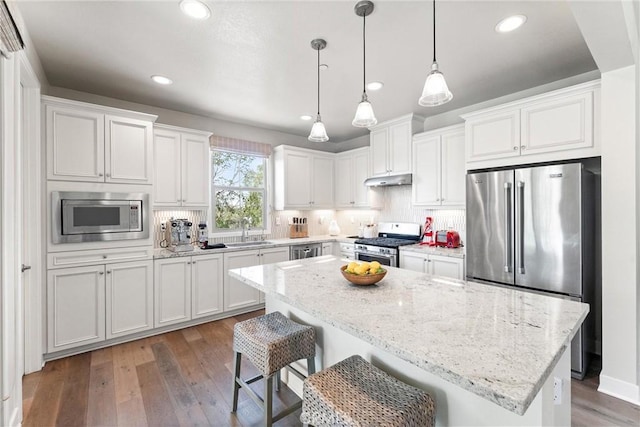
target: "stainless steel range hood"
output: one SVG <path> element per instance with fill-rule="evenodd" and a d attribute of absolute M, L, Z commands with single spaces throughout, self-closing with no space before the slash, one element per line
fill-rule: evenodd
<path fill-rule="evenodd" d="M 369 178 L 364 181 L 365 186 L 387 186 L 408 185 L 412 185 L 412 174 L 404 174 L 388 176 Z"/>

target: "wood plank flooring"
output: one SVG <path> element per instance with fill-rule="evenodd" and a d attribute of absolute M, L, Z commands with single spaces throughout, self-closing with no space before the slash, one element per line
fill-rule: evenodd
<path fill-rule="evenodd" d="M 23 426 L 62 426 L 261 426 L 263 413 L 241 390 L 237 414 L 231 414 L 232 392 L 232 349 L 233 327 L 235 323 L 265 313 L 258 311 L 242 315 L 54 361 L 48 362 L 42 371 L 25 376 L 23 380 Z M 640 426 L 640 407 L 636 406 L 597 392 L 598 373 L 597 366 L 583 382 L 572 381 L 572 426 Z M 298 399 L 284 384 L 280 393 L 274 393 L 275 412 Z M 277 423 L 277 427 L 300 426 L 299 410 Z M 244 378 L 255 375 L 257 370 L 250 364 L 243 361 L 242 370 Z M 254 389 L 262 396 L 262 383 L 258 382 Z"/>

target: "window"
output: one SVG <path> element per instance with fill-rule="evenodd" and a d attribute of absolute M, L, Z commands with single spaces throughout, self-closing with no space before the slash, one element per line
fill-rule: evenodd
<path fill-rule="evenodd" d="M 212 232 L 219 232 L 239 230 L 242 222 L 246 217 L 250 228 L 266 228 L 266 208 L 267 204 L 266 181 L 267 158 L 259 155 L 232 152 L 214 149 L 211 153 L 212 183 Z"/>

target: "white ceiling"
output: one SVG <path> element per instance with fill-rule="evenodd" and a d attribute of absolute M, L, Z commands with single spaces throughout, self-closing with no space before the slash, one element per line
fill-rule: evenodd
<path fill-rule="evenodd" d="M 181 14 L 178 1 L 21 1 L 17 3 L 51 85 L 125 100 L 264 127 L 302 136 L 308 135 L 312 123 L 299 120 L 300 114 L 316 114 L 316 52 L 309 46 L 312 39 L 322 37 L 329 43 L 321 53 L 321 62 L 330 65 L 322 74 L 321 113 L 332 143 L 364 135 L 368 131 L 350 126 L 362 89 L 362 20 L 353 11 L 356 1 L 207 1 L 213 15 L 206 21 L 196 21 Z M 429 116 L 597 69 L 566 1 L 448 1 L 436 3 L 438 61 L 455 99 L 437 108 L 419 107 L 417 102 L 432 60 L 432 22 L 430 1 L 376 1 L 374 13 L 367 18 L 367 79 L 384 81 L 384 89 L 368 93 L 379 122 L 412 112 Z M 514 13 L 528 16 L 526 25 L 510 34 L 498 34 L 493 29 L 499 20 Z M 166 75 L 175 81 L 172 86 L 159 86 L 149 79 L 152 74 Z"/>

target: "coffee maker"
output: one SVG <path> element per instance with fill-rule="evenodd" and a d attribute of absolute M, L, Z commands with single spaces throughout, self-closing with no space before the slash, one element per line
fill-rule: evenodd
<path fill-rule="evenodd" d="M 198 245 L 203 249 L 207 247 L 208 245 L 208 233 L 207 224 L 203 222 L 202 222 L 198 224 Z"/>
<path fill-rule="evenodd" d="M 183 252 L 192 251 L 194 248 L 191 242 L 191 232 L 192 222 L 187 219 L 176 219 L 172 218 L 166 223 L 165 232 L 165 238 L 167 242 L 167 248 L 175 252 Z"/>

